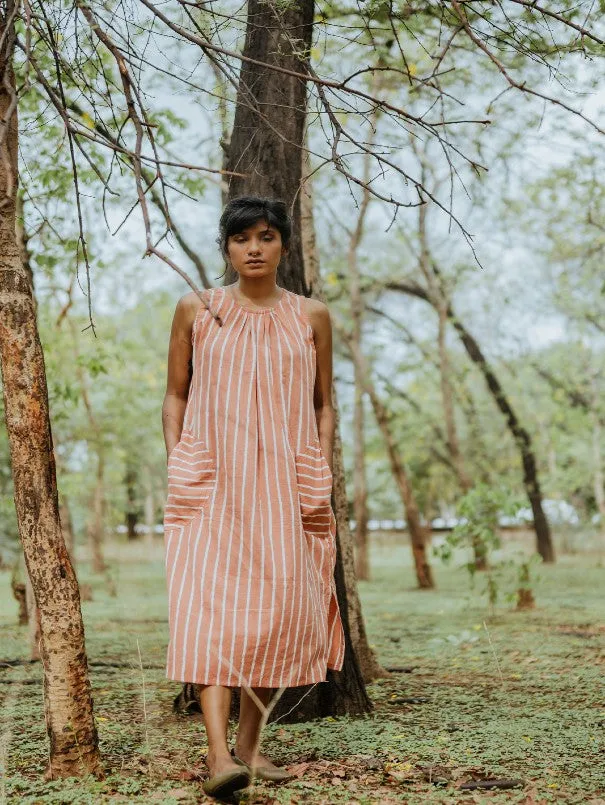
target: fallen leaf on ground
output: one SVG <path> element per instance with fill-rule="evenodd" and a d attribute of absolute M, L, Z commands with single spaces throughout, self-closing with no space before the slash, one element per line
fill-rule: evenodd
<path fill-rule="evenodd" d="M 288 772 L 297 777 L 301 777 L 309 768 L 310 764 L 306 762 L 302 762 L 288 766 L 287 769 Z"/>

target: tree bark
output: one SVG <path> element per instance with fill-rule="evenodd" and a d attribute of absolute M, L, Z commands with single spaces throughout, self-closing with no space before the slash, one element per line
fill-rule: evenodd
<path fill-rule="evenodd" d="M 289 207 L 292 220 L 292 236 L 288 255 L 283 258 L 278 269 L 278 284 L 299 294 L 309 295 L 310 290 L 305 283 L 301 230 L 300 191 L 302 168 L 301 154 L 306 116 L 306 82 L 244 60 L 241 65 L 234 122 L 228 149 L 227 170 L 245 173 L 245 177 L 229 176 L 229 199 L 244 195 L 267 196 L 284 201 Z M 248 0 L 248 20 L 243 55 L 273 65 L 307 73 L 313 28 L 314 0 L 303 0 L 286 8 L 275 0 Z M 227 285 L 237 279 L 237 273 L 228 265 L 224 281 Z"/>
<path fill-rule="evenodd" d="M 555 562 L 555 554 L 549 525 L 542 506 L 542 494 L 538 476 L 537 464 L 529 432 L 522 426 L 493 369 L 483 354 L 476 340 L 456 315 L 450 303 L 447 309 L 448 318 L 452 323 L 469 357 L 482 373 L 488 389 L 501 413 L 505 416 L 506 422 L 520 453 L 523 467 L 523 481 L 533 514 L 536 537 L 536 549 L 545 563 Z M 399 291 L 431 303 L 430 297 L 426 290 L 416 283 L 388 282 L 383 286 L 387 289 Z"/>
<path fill-rule="evenodd" d="M 49 759 L 46 776 L 50 778 L 101 773 L 97 734 L 94 721 L 78 586 L 61 530 L 44 360 L 38 332 L 31 284 L 23 265 L 16 230 L 17 158 L 17 100 L 13 67 L 16 6 L 10 0 L 0 5 L 0 353 L 6 423 L 10 447 L 16 510 L 27 570 L 30 576 L 40 617 L 46 727 L 50 741 Z"/>

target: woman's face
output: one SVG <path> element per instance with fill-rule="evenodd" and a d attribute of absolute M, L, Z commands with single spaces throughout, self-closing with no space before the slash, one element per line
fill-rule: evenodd
<path fill-rule="evenodd" d="M 227 246 L 228 255 L 234 268 L 237 272 L 246 276 L 257 276 L 274 273 L 276 270 L 282 256 L 287 251 L 282 245 L 281 235 L 277 229 L 268 225 L 266 221 L 261 220 L 238 233 L 229 236 Z"/>

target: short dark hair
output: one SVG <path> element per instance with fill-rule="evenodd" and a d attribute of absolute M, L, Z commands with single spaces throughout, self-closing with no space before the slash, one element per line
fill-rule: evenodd
<path fill-rule="evenodd" d="M 283 245 L 288 248 L 290 243 L 292 224 L 285 202 L 267 197 L 253 196 L 240 196 L 229 201 L 224 207 L 219 224 L 219 234 L 217 241 L 224 257 L 227 257 L 227 243 L 230 236 L 241 232 L 259 221 L 264 220 L 271 226 L 277 229 L 280 233 Z"/>

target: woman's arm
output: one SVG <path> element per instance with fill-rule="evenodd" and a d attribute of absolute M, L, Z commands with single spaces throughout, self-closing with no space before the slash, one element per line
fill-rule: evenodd
<path fill-rule="evenodd" d="M 332 471 L 333 459 L 333 448 L 335 429 L 335 413 L 332 403 L 332 378 L 333 368 L 332 360 L 332 326 L 328 307 L 321 300 L 307 298 L 305 302 L 307 306 L 307 314 L 313 329 L 316 354 L 316 380 L 314 390 L 314 404 L 320 442 L 322 450 Z"/>
<path fill-rule="evenodd" d="M 196 313 L 200 303 L 196 294 L 192 292 L 182 297 L 177 304 L 173 319 L 169 343 L 167 373 L 167 386 L 162 408 L 162 421 L 167 457 L 180 439 L 182 430 L 191 377 L 190 376 L 189 362 L 192 356 L 192 328 Z"/>

